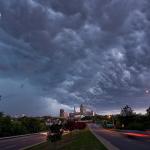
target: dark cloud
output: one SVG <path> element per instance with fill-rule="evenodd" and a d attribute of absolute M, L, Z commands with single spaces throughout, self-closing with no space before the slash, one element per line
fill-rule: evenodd
<path fill-rule="evenodd" d="M 61 106 L 69 110 L 75 105 L 82 103 L 89 105 L 95 110 L 105 112 L 116 112 L 123 105 L 130 104 L 137 109 L 145 109 L 150 102 L 148 95 L 145 95 L 145 90 L 150 88 L 149 82 L 150 80 L 150 56 L 149 43 L 150 35 L 149 28 L 150 24 L 149 7 L 150 4 L 148 0 L 93 0 L 95 1 L 87 0 L 34 0 L 0 0 L 0 11 L 1 15 L 0 20 L 0 94 L 4 99 L 0 107 L 3 111 L 8 112 L 13 114 L 17 113 L 42 114 L 57 112 Z M 37 108 L 40 112 L 35 112 Z"/>

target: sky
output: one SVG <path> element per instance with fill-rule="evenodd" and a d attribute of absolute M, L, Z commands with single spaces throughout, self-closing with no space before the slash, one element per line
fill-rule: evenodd
<path fill-rule="evenodd" d="M 118 113 L 124 105 L 130 105 L 135 111 L 144 113 L 150 105 L 150 38 L 150 0 L 0 0 L 0 94 L 1 98 L 0 105 L 0 111 L 13 115 L 17 114 L 38 115 L 55 115 L 59 113 L 59 109 L 63 108 L 67 111 L 72 111 L 74 106 L 78 107 L 81 103 L 101 114 Z"/>

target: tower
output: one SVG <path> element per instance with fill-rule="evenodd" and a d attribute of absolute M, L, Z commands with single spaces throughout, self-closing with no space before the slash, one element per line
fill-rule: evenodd
<path fill-rule="evenodd" d="M 74 105 L 74 113 L 76 113 L 76 109 Z"/>
<path fill-rule="evenodd" d="M 80 114 L 83 115 L 85 114 L 86 110 L 84 106 L 83 105 L 82 103 L 80 106 Z"/>

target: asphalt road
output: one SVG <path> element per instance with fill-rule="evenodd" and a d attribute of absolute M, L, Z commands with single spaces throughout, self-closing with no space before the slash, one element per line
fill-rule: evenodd
<path fill-rule="evenodd" d="M 89 125 L 91 129 L 97 136 L 101 136 L 102 137 L 108 141 L 113 145 L 116 147 L 121 150 L 150 150 L 150 139 L 143 139 L 139 138 L 141 139 L 135 138 L 129 138 L 121 133 L 116 131 L 108 130 L 105 129 L 94 124 L 90 124 L 92 125 Z"/>
<path fill-rule="evenodd" d="M 46 140 L 46 135 L 42 133 L 38 133 L 40 134 L 25 136 L 23 137 L 19 137 L 10 139 L 0 140 L 0 150 L 19 150 L 32 145 L 37 144 L 41 142 L 47 141 Z"/>

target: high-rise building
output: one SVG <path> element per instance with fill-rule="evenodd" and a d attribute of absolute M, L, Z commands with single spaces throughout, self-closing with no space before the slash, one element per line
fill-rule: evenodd
<path fill-rule="evenodd" d="M 65 112 L 64 109 L 60 109 L 60 117 L 64 117 L 65 116 Z"/>
<path fill-rule="evenodd" d="M 72 119 L 81 119 L 82 117 L 89 116 L 95 116 L 95 112 L 93 110 L 86 108 L 82 103 L 80 106 L 80 112 L 79 110 L 78 112 L 74 106 L 74 111 L 71 113 L 69 113 L 69 117 Z"/>
<path fill-rule="evenodd" d="M 86 109 L 83 105 L 82 103 L 80 106 L 80 111 L 81 115 L 85 114 L 86 110 Z"/>

